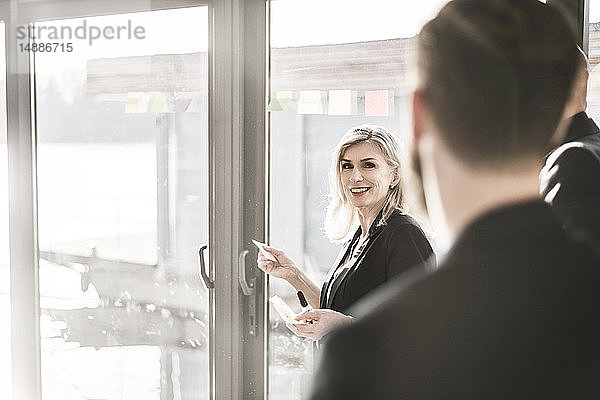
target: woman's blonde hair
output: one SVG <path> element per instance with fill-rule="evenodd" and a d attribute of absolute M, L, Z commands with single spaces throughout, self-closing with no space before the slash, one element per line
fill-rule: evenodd
<path fill-rule="evenodd" d="M 341 173 L 341 160 L 348 148 L 356 144 L 366 142 L 380 150 L 389 166 L 395 169 L 399 180 L 397 184 L 390 188 L 387 194 L 382 213 L 382 217 L 377 225 L 384 225 L 386 221 L 395 210 L 405 212 L 404 196 L 401 175 L 400 147 L 397 138 L 386 128 L 373 125 L 363 125 L 350 129 L 337 144 L 332 154 L 329 176 L 329 202 L 324 223 L 324 230 L 327 237 L 336 244 L 348 239 L 358 225 L 358 216 L 357 211 L 350 202 L 342 184 Z"/>

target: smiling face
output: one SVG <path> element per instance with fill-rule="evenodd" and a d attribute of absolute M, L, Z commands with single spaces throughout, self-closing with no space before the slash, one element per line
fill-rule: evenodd
<path fill-rule="evenodd" d="M 363 214 L 368 213 L 377 213 L 385 203 L 386 196 L 390 187 L 398 184 L 398 174 L 395 168 L 391 167 L 387 162 L 382 152 L 376 147 L 368 142 L 362 142 L 353 145 L 344 152 L 340 160 L 341 178 L 345 196 L 355 208 L 358 208 Z"/>

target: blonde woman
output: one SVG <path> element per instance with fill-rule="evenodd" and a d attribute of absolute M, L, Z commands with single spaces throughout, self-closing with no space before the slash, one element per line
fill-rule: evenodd
<path fill-rule="evenodd" d="M 332 330 L 351 321 L 352 317 L 346 314 L 349 307 L 362 297 L 397 274 L 424 262 L 435 262 L 432 247 L 419 225 L 405 212 L 398 141 L 392 133 L 383 127 L 364 125 L 352 129 L 345 134 L 333 152 L 329 178 L 330 200 L 325 220 L 325 232 L 329 239 L 344 245 L 320 289 L 282 250 L 270 247 L 266 248 L 277 260 L 269 260 L 260 253 L 257 260 L 259 268 L 272 276 L 285 279 L 297 290 L 301 290 L 313 309 L 296 316 L 297 321 L 313 321 L 309 324 L 286 324 L 296 335 L 317 340 Z"/>

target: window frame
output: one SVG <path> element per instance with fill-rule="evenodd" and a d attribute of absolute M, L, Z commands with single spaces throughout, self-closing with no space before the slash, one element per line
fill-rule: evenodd
<path fill-rule="evenodd" d="M 47 20 L 94 16 L 208 5 L 209 12 L 209 273 L 215 284 L 209 295 L 211 321 L 210 330 L 210 398 L 232 398 L 257 399 L 265 397 L 265 327 L 264 279 L 256 279 L 253 296 L 243 296 L 239 288 L 239 255 L 246 249 L 253 251 L 250 239 L 254 237 L 263 238 L 265 223 L 265 103 L 254 99 L 265 98 L 266 32 L 266 2 L 262 0 L 132 0 L 125 3 L 119 0 L 49 1 L 42 0 L 28 3 L 4 2 L 0 6 L 0 19 L 5 20 L 7 75 L 6 79 L 9 210 L 12 382 L 14 399 L 41 400 L 41 366 L 37 212 L 35 86 L 35 75 L 31 69 L 33 61 L 29 54 L 17 51 L 16 26 Z M 253 303 L 256 332 L 250 335 L 248 308 Z M 247 68 L 252 70 L 251 79 L 245 80 Z M 255 269 L 250 267 L 247 275 L 256 275 Z"/>

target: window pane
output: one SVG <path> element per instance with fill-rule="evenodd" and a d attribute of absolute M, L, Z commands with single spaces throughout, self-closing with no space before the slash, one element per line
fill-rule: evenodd
<path fill-rule="evenodd" d="M 11 377 L 11 351 L 10 296 L 10 268 L 9 245 L 9 218 L 8 209 L 7 136 L 6 103 L 6 66 L 5 47 L 1 44 L 0 49 L 0 84 L 2 89 L 0 93 L 0 315 L 3 322 L 0 326 L 0 387 L 6 388 L 5 396 L 10 399 L 12 382 Z M 5 44 L 5 23 L 0 21 L 0 43 Z"/>
<path fill-rule="evenodd" d="M 600 121 L 600 69 L 598 65 L 600 61 L 600 0 L 589 0 L 589 52 L 588 52 L 590 68 L 590 72 L 588 85 L 587 114 L 597 122 Z"/>
<path fill-rule="evenodd" d="M 302 1 L 280 0 L 271 2 L 271 100 L 269 105 L 271 130 L 270 223 L 270 243 L 287 251 L 320 286 L 338 251 L 321 233 L 328 193 L 327 179 L 331 150 L 349 128 L 365 123 L 382 125 L 393 131 L 407 147 L 410 115 L 408 108 L 412 85 L 408 68 L 413 49 L 413 38 L 427 20 L 433 17 L 447 0 L 427 0 L 416 3 L 391 0 L 360 1 L 356 0 L 308 0 Z M 272 309 L 270 315 L 269 360 L 269 394 L 271 399 L 299 399 L 309 394 L 313 362 L 311 341 L 297 338 L 286 327 Z M 293 289 L 286 283 L 274 278 L 270 282 L 270 295 L 277 294 L 300 310 Z"/>
<path fill-rule="evenodd" d="M 207 72 L 208 18 L 207 7 L 192 8 L 51 21 L 35 24 L 36 48 L 35 56 L 40 264 L 42 371 L 43 399 L 199 399 L 208 398 L 208 294 L 198 277 L 197 248 L 208 241 L 208 131 Z M 44 43 L 59 43 L 56 47 L 41 49 Z"/>

